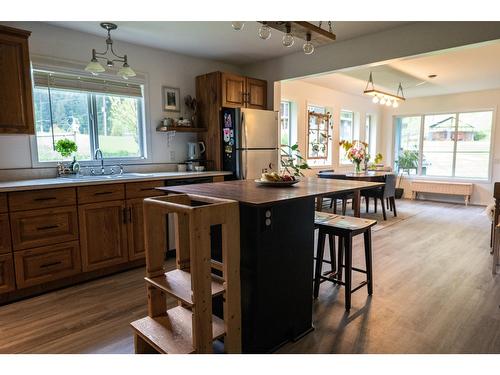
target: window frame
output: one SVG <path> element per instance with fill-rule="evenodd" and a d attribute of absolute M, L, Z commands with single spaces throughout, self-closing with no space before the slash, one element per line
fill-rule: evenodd
<path fill-rule="evenodd" d="M 288 100 L 281 100 L 280 103 L 280 143 L 281 141 L 281 132 L 282 128 L 281 123 L 284 118 L 286 118 L 288 122 L 288 145 L 292 147 L 292 126 L 291 122 L 292 116 L 291 112 L 292 108 L 292 102 Z M 281 110 L 281 107 L 284 103 L 288 108 L 288 116 L 284 116 Z"/>
<path fill-rule="evenodd" d="M 320 105 L 313 102 L 305 101 L 305 113 L 303 114 L 305 123 L 303 133 L 305 137 L 304 152 L 303 156 L 309 165 L 311 169 L 319 169 L 331 166 L 334 164 L 334 158 L 333 154 L 334 150 L 334 139 L 333 137 L 335 133 L 334 122 L 334 111 L 332 107 L 327 105 Z M 330 114 L 329 123 L 329 128 L 328 132 L 329 136 L 327 151 L 327 159 L 319 158 L 308 158 L 309 132 L 309 112 L 315 109 L 319 109 L 318 113 L 323 115 L 328 113 Z"/>
<path fill-rule="evenodd" d="M 466 182 L 491 183 L 492 179 L 494 143 L 496 123 L 496 108 L 478 108 L 462 110 L 454 110 L 433 112 L 393 115 L 393 131 L 391 152 L 392 164 L 396 171 L 396 151 L 395 147 L 397 134 L 396 130 L 398 118 L 409 117 L 420 117 L 419 149 L 419 161 L 416 175 L 404 175 L 412 179 L 421 179 L 441 181 L 446 181 L 450 180 L 458 182 Z M 457 131 L 459 114 L 476 113 L 479 112 L 491 112 L 492 116 L 490 138 L 488 165 L 488 174 L 487 178 L 473 177 L 454 177 L 456 164 L 457 146 L 457 139 L 455 139 L 453 153 L 452 176 L 440 176 L 422 175 L 422 164 L 424 140 L 423 139 L 425 127 L 425 116 L 452 114 L 455 115 L 455 132 Z"/>
<path fill-rule="evenodd" d="M 355 127 L 355 120 L 356 112 L 352 110 L 342 109 L 339 112 L 339 141 L 343 140 L 341 136 L 342 120 L 342 114 L 343 112 L 347 112 L 352 114 L 351 129 L 351 137 L 348 141 L 352 142 L 355 138 L 355 133 L 354 135 Z M 344 159 L 343 156 L 345 153 L 344 149 L 341 147 L 339 147 L 339 165 L 342 166 L 347 166 L 352 165 L 352 162 L 347 159 Z"/>
<path fill-rule="evenodd" d="M 144 164 L 149 164 L 153 163 L 152 156 L 152 136 L 150 124 L 149 91 L 149 79 L 148 74 L 136 72 L 137 76 L 129 79 L 127 82 L 139 84 L 143 86 L 143 104 L 140 110 L 142 119 L 142 130 L 139 136 L 142 156 L 138 157 L 123 157 L 117 158 L 107 157 L 103 159 L 109 161 L 113 163 L 125 165 Z M 90 75 L 80 68 L 86 63 L 79 63 L 63 61 L 59 61 L 53 64 L 45 61 L 38 63 L 37 59 L 45 60 L 34 55 L 31 70 L 32 76 L 34 70 L 39 70 L 52 71 L 58 73 L 85 76 Z M 37 134 L 29 135 L 31 160 L 32 168 L 44 168 L 57 167 L 58 161 L 39 161 L 38 156 Z M 115 80 L 120 79 L 112 72 L 99 74 L 100 78 L 111 80 Z M 78 161 L 81 166 L 90 166 L 95 165 L 96 159 Z M 89 131 L 91 137 L 94 138 L 97 131 L 97 122 Z M 91 111 L 92 104 L 89 102 L 89 115 L 94 123 L 94 115 Z M 98 145 L 98 140 L 95 144 Z"/>

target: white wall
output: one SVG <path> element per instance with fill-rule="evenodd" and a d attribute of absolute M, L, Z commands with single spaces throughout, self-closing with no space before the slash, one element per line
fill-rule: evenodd
<path fill-rule="evenodd" d="M 487 182 L 472 181 L 474 184 L 474 192 L 471 200 L 473 204 L 487 204 L 492 201 L 493 187 L 493 183 L 500 180 L 500 115 L 496 109 L 500 104 L 500 89 L 496 90 L 492 90 L 472 92 L 458 94 L 444 95 L 412 99 L 408 99 L 397 108 L 384 108 L 382 119 L 382 141 L 381 150 L 383 150 L 385 158 L 393 163 L 394 159 L 393 142 L 394 135 L 393 116 L 402 115 L 408 115 L 430 113 L 443 113 L 492 109 L 494 111 L 493 124 L 493 147 L 492 170 L 492 180 Z M 404 189 L 406 195 L 408 189 Z"/>
<path fill-rule="evenodd" d="M 500 38 L 500 22 L 417 22 L 348 40 L 336 42 L 316 49 L 313 55 L 305 55 L 302 51 L 277 58 L 244 66 L 244 70 L 247 75 L 258 77 L 268 80 L 268 102 L 272 106 L 274 97 L 273 92 L 273 83 L 280 80 L 303 77 L 309 75 L 330 72 L 351 67 L 359 66 L 456 47 Z"/>
<path fill-rule="evenodd" d="M 181 98 L 189 94 L 195 96 L 195 76 L 218 70 L 240 73 L 239 68 L 231 65 L 208 60 L 195 58 L 128 43 L 116 41 L 114 46 L 119 53 L 127 53 L 130 66 L 138 72 L 146 73 L 148 77 L 148 91 L 149 101 L 145 108 L 149 113 L 149 122 L 147 126 L 147 132 L 151 138 L 152 163 L 163 163 L 183 161 L 187 158 L 186 142 L 195 139 L 195 135 L 177 133 L 169 148 L 167 144 L 167 135 L 163 133 L 157 133 L 155 129 L 160 120 L 167 116 L 162 110 L 161 85 L 180 88 Z M 89 61 L 92 48 L 103 49 L 106 35 L 96 36 L 37 22 L 1 22 L 6 25 L 32 31 L 29 41 L 31 54 L 44 56 L 52 58 L 81 62 L 82 70 Z M 13 136 L 0 136 L 0 169 L 19 168 L 31 168 L 31 161 L 29 136 L 21 135 Z M 172 160 L 170 151 L 174 151 L 176 157 Z M 184 113 L 181 107 L 181 115 Z"/>
<path fill-rule="evenodd" d="M 355 112 L 357 115 L 359 123 L 359 134 L 354 134 L 358 139 L 365 140 L 365 116 L 369 114 L 373 115 L 373 119 L 377 129 L 377 152 L 382 149 L 380 124 L 382 115 L 380 105 L 373 104 L 370 98 L 348 94 L 308 83 L 299 80 L 281 81 L 281 99 L 290 101 L 295 103 L 297 108 L 297 127 L 299 148 L 304 156 L 307 154 L 307 105 L 314 105 L 326 107 L 332 110 L 333 129 L 332 144 L 332 163 L 330 166 L 326 165 L 307 171 L 307 175 L 317 173 L 317 169 L 327 169 L 332 168 L 336 170 L 343 169 L 352 169 L 352 166 L 339 166 L 339 136 L 340 110 L 349 110 Z"/>

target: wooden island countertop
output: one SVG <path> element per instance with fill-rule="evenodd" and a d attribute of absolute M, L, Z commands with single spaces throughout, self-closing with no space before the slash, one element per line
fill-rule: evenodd
<path fill-rule="evenodd" d="M 279 202 L 311 197 L 322 197 L 338 193 L 352 192 L 376 187 L 383 186 L 383 183 L 378 183 L 348 180 L 325 179 L 314 177 L 302 178 L 300 182 L 292 186 L 286 187 L 270 187 L 258 185 L 252 180 L 238 180 L 213 183 L 208 183 L 157 188 L 159 189 L 171 192 L 193 194 L 235 200 L 251 206 L 256 206 L 267 205 Z"/>

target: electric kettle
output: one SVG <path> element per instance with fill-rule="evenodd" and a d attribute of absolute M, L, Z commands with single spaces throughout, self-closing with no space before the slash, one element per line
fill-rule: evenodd
<path fill-rule="evenodd" d="M 188 160 L 197 160 L 202 158 L 202 154 L 205 152 L 206 148 L 204 143 L 200 141 L 201 142 L 189 142 L 188 145 Z"/>

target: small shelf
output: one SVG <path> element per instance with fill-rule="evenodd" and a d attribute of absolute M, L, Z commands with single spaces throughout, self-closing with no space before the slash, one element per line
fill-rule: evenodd
<path fill-rule="evenodd" d="M 169 132 L 173 131 L 178 132 L 190 132 L 194 133 L 205 132 L 208 130 L 205 128 L 194 127 L 180 126 L 160 126 L 162 127 L 157 127 L 156 130 L 158 132 Z"/>
<path fill-rule="evenodd" d="M 146 317 L 135 321 L 131 323 L 132 327 L 148 344 L 152 346 L 160 353 L 181 354 L 189 354 L 194 353 L 192 341 L 192 311 L 181 306 L 167 310 L 165 316 L 155 317 Z M 225 335 L 224 326 L 224 321 L 212 314 L 212 333 L 213 341 Z"/>
<path fill-rule="evenodd" d="M 182 270 L 176 269 L 177 270 L 170 271 L 161 276 L 151 278 L 145 277 L 146 282 L 162 290 L 168 294 L 177 298 L 188 305 L 193 307 L 191 283 L 191 273 Z M 224 293 L 224 287 L 222 281 L 213 276 L 211 286 L 212 296 L 216 296 Z"/>

